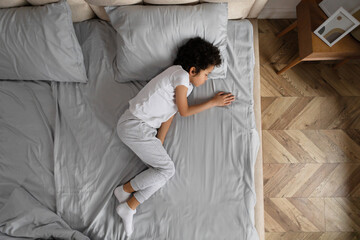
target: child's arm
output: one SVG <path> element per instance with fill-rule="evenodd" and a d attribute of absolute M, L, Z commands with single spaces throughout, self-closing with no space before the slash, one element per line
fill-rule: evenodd
<path fill-rule="evenodd" d="M 215 106 L 225 106 L 231 104 L 232 100 L 233 102 L 235 98 L 231 93 L 227 94 L 224 94 L 224 92 L 220 92 L 215 95 L 212 99 L 204 103 L 190 106 L 188 106 L 187 97 L 187 87 L 183 85 L 179 85 L 178 87 L 177 85 L 175 92 L 176 102 L 178 109 L 179 112 L 181 116 L 189 116 L 200 112 Z"/>
<path fill-rule="evenodd" d="M 170 126 L 172 122 L 174 115 L 170 118 L 170 119 L 165 122 L 163 122 L 158 130 L 157 135 L 156 137 L 160 139 L 162 143 L 163 144 L 167 133 Z"/>

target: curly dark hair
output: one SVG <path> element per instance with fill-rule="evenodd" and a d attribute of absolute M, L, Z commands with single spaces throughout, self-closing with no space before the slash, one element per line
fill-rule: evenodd
<path fill-rule="evenodd" d="M 192 38 L 179 48 L 176 59 L 175 58 L 174 65 L 181 65 L 185 71 L 189 72 L 191 67 L 195 67 L 196 74 L 212 65 L 218 66 L 222 63 L 221 59 L 219 49 L 211 43 L 199 37 L 194 37 L 196 38 Z"/>

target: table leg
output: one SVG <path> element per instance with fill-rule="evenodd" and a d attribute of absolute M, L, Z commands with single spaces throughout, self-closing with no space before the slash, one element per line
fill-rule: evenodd
<path fill-rule="evenodd" d="M 279 74 L 277 75 L 281 74 L 287 70 L 291 68 L 301 62 L 301 61 L 300 57 L 296 57 L 296 59 L 295 59 L 286 66 L 276 73 Z"/>
<path fill-rule="evenodd" d="M 275 36 L 278 38 L 279 38 L 281 37 L 290 31 L 294 29 L 297 25 L 297 20 L 294 22 L 279 33 Z"/>

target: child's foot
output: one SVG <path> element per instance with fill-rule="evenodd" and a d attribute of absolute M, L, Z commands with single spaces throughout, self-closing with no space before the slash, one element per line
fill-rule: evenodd
<path fill-rule="evenodd" d="M 119 202 L 121 203 L 128 200 L 130 198 L 131 194 L 132 193 L 125 192 L 123 188 L 123 185 L 120 186 L 116 188 L 115 187 L 114 194 Z"/>
<path fill-rule="evenodd" d="M 126 234 L 129 237 L 132 233 L 134 229 L 133 224 L 133 216 L 136 212 L 136 208 L 135 210 L 131 209 L 127 203 L 128 202 L 124 202 L 117 206 L 116 210 L 118 215 L 121 217 L 123 222 Z"/>

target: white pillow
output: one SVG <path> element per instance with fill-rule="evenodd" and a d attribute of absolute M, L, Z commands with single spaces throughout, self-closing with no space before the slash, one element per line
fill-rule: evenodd
<path fill-rule="evenodd" d="M 208 78 L 225 78 L 227 69 L 227 60 L 226 56 L 228 11 L 226 3 L 208 3 L 188 6 L 174 5 L 167 6 L 149 5 L 139 5 L 115 7 L 104 7 L 109 16 L 112 25 L 118 33 L 117 36 L 117 55 L 115 64 L 116 74 L 116 80 L 120 82 L 135 81 L 147 81 L 151 79 L 173 64 L 177 54 L 178 48 L 191 38 L 199 36 L 212 43 L 219 48 L 222 60 L 221 66 L 215 68 Z"/>

